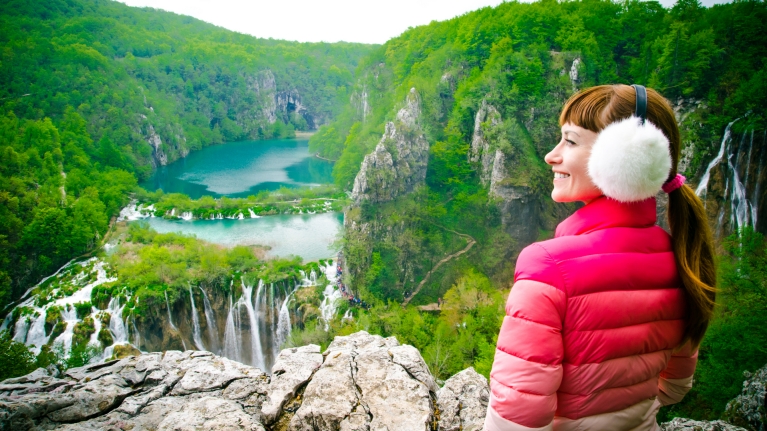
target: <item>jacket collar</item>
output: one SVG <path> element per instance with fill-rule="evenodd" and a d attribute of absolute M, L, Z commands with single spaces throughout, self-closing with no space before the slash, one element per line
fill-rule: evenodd
<path fill-rule="evenodd" d="M 586 234 L 599 230 L 615 227 L 650 227 L 656 223 L 656 201 L 654 197 L 638 202 L 624 203 L 602 196 L 581 208 L 557 226 L 555 237 Z"/>

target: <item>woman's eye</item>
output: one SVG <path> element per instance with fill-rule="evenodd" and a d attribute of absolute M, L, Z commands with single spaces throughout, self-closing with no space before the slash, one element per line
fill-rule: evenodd
<path fill-rule="evenodd" d="M 570 145 L 575 145 L 577 144 L 573 141 L 568 139 L 565 139 L 565 143 L 566 142 Z"/>

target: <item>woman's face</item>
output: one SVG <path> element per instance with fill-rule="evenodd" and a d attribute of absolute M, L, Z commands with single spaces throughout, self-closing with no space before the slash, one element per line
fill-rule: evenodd
<path fill-rule="evenodd" d="M 551 166 L 554 174 L 552 198 L 555 202 L 566 202 L 581 201 L 588 203 L 603 194 L 593 183 L 588 173 L 588 162 L 592 147 L 596 140 L 598 134 L 591 131 L 570 123 L 562 125 L 562 138 L 552 151 L 545 156 L 545 161 Z"/>

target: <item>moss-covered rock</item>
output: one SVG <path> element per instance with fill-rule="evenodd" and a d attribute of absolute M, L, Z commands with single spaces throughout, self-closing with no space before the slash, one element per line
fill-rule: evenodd
<path fill-rule="evenodd" d="M 101 329 L 98 335 L 98 340 L 101 342 L 103 346 L 109 346 L 113 344 L 114 342 L 113 338 L 109 329 L 105 327 Z"/>

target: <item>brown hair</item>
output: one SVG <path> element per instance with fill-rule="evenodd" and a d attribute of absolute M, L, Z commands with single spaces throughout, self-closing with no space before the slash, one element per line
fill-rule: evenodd
<path fill-rule="evenodd" d="M 688 185 L 684 185 L 670 194 L 667 213 L 677 267 L 687 298 L 687 318 L 684 341 L 690 340 L 695 348 L 700 344 L 713 314 L 716 290 L 716 271 L 713 238 L 702 202 Z M 566 102 L 559 119 L 560 125 L 570 123 L 598 133 L 609 124 L 630 117 L 634 112 L 636 100 L 635 88 L 627 85 L 603 85 L 589 88 L 574 95 Z M 679 132 L 673 111 L 668 101 L 652 89 L 648 88 L 647 120 L 659 127 L 669 140 L 672 165 L 668 179 L 672 179 L 676 176 L 681 147 Z"/>

